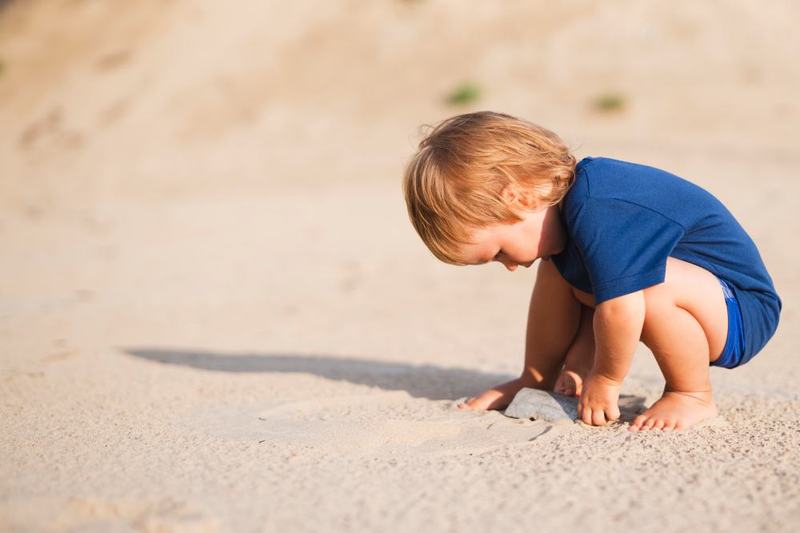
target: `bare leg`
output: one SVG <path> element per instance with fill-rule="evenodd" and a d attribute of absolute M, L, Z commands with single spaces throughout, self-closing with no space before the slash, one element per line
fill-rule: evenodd
<path fill-rule="evenodd" d="M 472 409 L 476 410 L 499 409 L 506 407 L 521 388 L 527 387 L 552 390 L 562 368 L 566 354 L 578 330 L 581 305 L 574 296 L 571 286 L 563 279 L 551 261 L 540 261 L 529 307 L 526 337 L 525 366 L 520 377 L 492 388 L 460 405 L 459 409 Z"/>
<path fill-rule="evenodd" d="M 590 372 L 593 365 L 595 344 L 594 339 L 593 321 L 594 309 L 586 306 L 581 306 L 581 320 L 578 333 L 568 351 L 565 360 L 564 367 L 554 387 L 555 392 L 569 396 L 580 396 L 583 381 Z"/>
<path fill-rule="evenodd" d="M 709 376 L 709 363 L 720 356 L 727 335 L 727 312 L 721 287 L 715 276 L 696 265 L 670 258 L 667 264 L 667 278 L 663 284 L 645 289 L 646 313 L 642 336 L 642 340 L 652 351 L 666 380 L 663 396 L 644 413 L 636 418 L 631 425 L 631 430 L 650 429 L 683 429 L 716 415 L 717 409 L 713 401 Z"/>

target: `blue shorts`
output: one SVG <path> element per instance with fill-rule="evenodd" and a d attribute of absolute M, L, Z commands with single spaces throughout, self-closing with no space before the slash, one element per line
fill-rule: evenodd
<path fill-rule="evenodd" d="M 754 354 L 750 355 L 746 355 L 745 341 L 743 331 L 742 318 L 739 304 L 729 285 L 721 279 L 719 279 L 725 298 L 727 309 L 728 320 L 727 337 L 721 356 L 716 360 L 710 363 L 711 365 L 729 368 L 734 368 L 744 364 L 750 360 Z"/>

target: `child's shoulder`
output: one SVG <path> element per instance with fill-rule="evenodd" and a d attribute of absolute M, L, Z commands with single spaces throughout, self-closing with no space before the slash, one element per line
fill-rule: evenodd
<path fill-rule="evenodd" d="M 587 156 L 577 163 L 575 171 L 575 180 L 573 186 L 575 190 L 573 194 L 576 198 L 602 198 L 609 194 L 613 195 L 623 182 L 641 174 L 649 169 L 659 171 L 652 167 L 606 157 Z"/>
<path fill-rule="evenodd" d="M 689 196 L 709 196 L 709 193 L 693 183 L 668 171 L 649 165 L 605 157 L 590 157 L 583 158 L 576 166 L 575 179 L 572 187 L 569 192 L 573 197 L 569 200 L 582 202 L 588 199 L 614 199 L 647 205 L 654 201 L 661 201 L 666 197 L 677 199 Z"/>
<path fill-rule="evenodd" d="M 650 165 L 606 157 L 587 156 L 576 164 L 576 181 L 581 178 L 587 179 L 597 188 L 602 189 L 600 182 L 622 182 L 626 180 L 674 180 L 685 181 L 684 179 L 667 171 Z"/>
<path fill-rule="evenodd" d="M 577 163 L 576 168 L 576 173 L 585 173 L 601 171 L 638 164 L 613 158 L 598 156 L 586 156 Z"/>
<path fill-rule="evenodd" d="M 620 167 L 628 163 L 623 161 L 605 157 L 587 156 L 579 161 L 575 168 L 574 180 L 563 202 L 563 208 L 568 215 L 576 215 L 587 202 L 594 198 L 602 197 L 615 187 L 614 181 L 620 174 Z"/>
<path fill-rule="evenodd" d="M 723 212 L 725 207 L 710 193 L 696 184 L 669 172 L 652 166 L 604 157 L 585 157 L 576 166 L 575 179 L 563 202 L 562 209 L 568 220 L 576 220 L 581 211 L 588 205 L 597 205 L 604 213 L 615 207 L 632 206 L 661 214 L 673 220 L 685 222 L 695 212 Z"/>

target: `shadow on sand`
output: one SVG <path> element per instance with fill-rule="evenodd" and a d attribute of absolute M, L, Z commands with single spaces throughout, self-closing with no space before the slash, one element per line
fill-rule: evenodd
<path fill-rule="evenodd" d="M 513 378 L 513 375 L 488 373 L 462 368 L 452 368 L 429 365 L 418 365 L 334 356 L 291 354 L 227 353 L 192 350 L 181 350 L 137 347 L 121 349 L 125 353 L 146 360 L 169 365 L 182 366 L 216 372 L 245 373 L 305 373 L 320 376 L 331 380 L 344 381 L 389 390 L 405 390 L 412 396 L 434 400 L 452 400 L 477 393 L 487 388 Z"/>

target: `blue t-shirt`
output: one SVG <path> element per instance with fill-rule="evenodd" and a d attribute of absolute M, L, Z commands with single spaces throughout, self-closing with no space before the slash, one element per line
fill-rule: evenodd
<path fill-rule="evenodd" d="M 647 166 L 606 158 L 586 157 L 578 163 L 573 184 L 562 202 L 561 215 L 568 237 L 565 250 L 551 258 L 563 277 L 577 289 L 594 294 L 596 304 L 664 282 L 667 257 L 671 256 L 702 267 L 730 284 L 741 308 L 747 355 L 755 355 L 776 331 L 782 304 L 754 242 L 723 204 L 706 190 L 668 172 Z"/>

